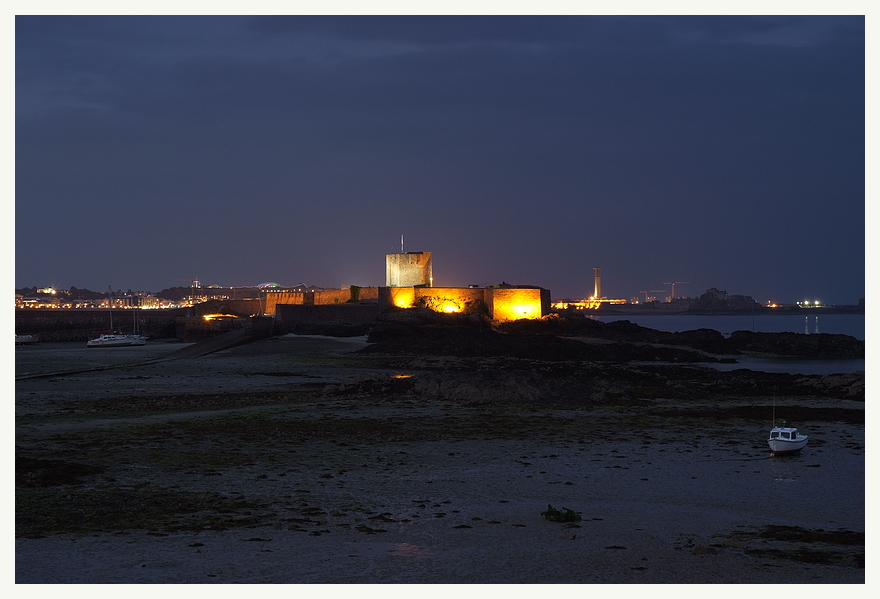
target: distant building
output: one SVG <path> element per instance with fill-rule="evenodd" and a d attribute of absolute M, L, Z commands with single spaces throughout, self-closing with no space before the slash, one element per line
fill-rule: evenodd
<path fill-rule="evenodd" d="M 139 297 L 138 302 L 138 307 L 142 308 L 157 309 L 162 307 L 162 300 L 154 296 L 150 295 L 151 296 L 145 296 Z"/>
<path fill-rule="evenodd" d="M 565 299 L 556 301 L 552 303 L 552 308 L 559 310 L 569 309 L 582 310 L 595 310 L 604 305 L 623 305 L 629 303 L 624 299 L 610 299 L 608 298 L 596 299 L 594 297 L 581 299 Z"/>

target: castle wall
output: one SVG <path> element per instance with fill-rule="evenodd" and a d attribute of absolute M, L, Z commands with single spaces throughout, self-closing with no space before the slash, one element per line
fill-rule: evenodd
<path fill-rule="evenodd" d="M 308 292 L 269 292 L 265 293 L 264 315 L 277 315 L 277 305 L 328 305 L 378 299 L 378 287 L 361 287 L 353 286 L 345 289 Z"/>
<path fill-rule="evenodd" d="M 335 290 L 327 290 L 318 292 L 314 292 L 314 305 L 322 305 L 361 301 L 368 300 L 374 300 L 378 298 L 378 287 L 361 287 L 353 286 L 348 288 Z"/>
<path fill-rule="evenodd" d="M 414 305 L 418 307 L 425 307 L 437 312 L 448 313 L 459 313 L 485 309 L 485 293 L 490 290 L 482 288 L 426 288 L 416 287 L 414 291 Z"/>
<path fill-rule="evenodd" d="M 414 287 L 383 287 L 378 289 L 379 295 L 378 301 L 381 312 L 394 307 L 400 308 L 425 307 L 435 311 L 448 313 L 467 312 L 485 309 L 493 320 L 505 321 L 523 318 L 539 318 L 550 312 L 550 294 L 548 290 L 539 288 L 436 288 Z"/>
<path fill-rule="evenodd" d="M 498 321 L 516 320 L 525 318 L 532 319 L 540 318 L 545 314 L 549 313 L 550 303 L 549 291 L 541 288 L 491 288 L 487 290 L 486 298 L 492 319 Z"/>
<path fill-rule="evenodd" d="M 280 304 L 292 304 L 301 305 L 306 304 L 306 296 L 309 295 L 309 303 L 313 303 L 313 294 L 310 292 L 268 292 L 264 294 L 265 298 L 264 315 L 275 315 L 277 310 L 276 306 Z"/>
<path fill-rule="evenodd" d="M 345 289 L 334 289 L 314 292 L 312 304 L 316 305 L 323 305 L 336 304 L 348 302 L 351 298 L 351 290 L 347 288 Z"/>
<path fill-rule="evenodd" d="M 378 290 L 378 304 L 383 311 L 393 307 L 402 308 L 409 308 L 415 305 L 415 287 L 380 287 Z"/>

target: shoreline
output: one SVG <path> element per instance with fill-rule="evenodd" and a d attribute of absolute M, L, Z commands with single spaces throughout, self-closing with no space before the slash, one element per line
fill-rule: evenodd
<path fill-rule="evenodd" d="M 197 358 L 16 382 L 16 456 L 81 464 L 96 470 L 62 486 L 17 486 L 17 525 L 16 558 L 16 582 L 495 583 L 774 583 L 785 582 L 864 583 L 863 548 L 748 537 L 771 523 L 814 530 L 864 530 L 864 425 L 827 421 L 799 423 L 814 439 L 800 457 L 769 459 L 764 424 L 738 415 L 715 423 L 708 405 L 673 399 L 588 405 L 479 403 L 434 399 L 374 386 L 376 381 L 411 372 L 413 363 L 399 357 L 354 355 L 358 342 L 325 338 L 284 338 L 260 342 Z M 798 403 L 809 414 L 828 406 L 863 414 L 864 402 L 814 398 Z M 784 490 L 810 487 L 811 500 L 798 506 L 765 492 L 774 486 Z M 61 360 L 121 359 L 134 352 L 103 355 L 58 350 L 48 366 Z M 540 515 L 549 505 L 581 513 L 579 523 L 548 522 Z M 792 560 L 801 551 L 822 549 L 826 563 Z M 39 461 L 31 476 L 55 477 L 53 469 Z M 55 525 L 38 518 L 52 504 Z M 852 492 L 845 498 L 834 491 L 844 482 Z M 756 406 L 751 397 L 727 405 Z M 424 364 L 431 370 L 444 362 L 438 357 Z"/>

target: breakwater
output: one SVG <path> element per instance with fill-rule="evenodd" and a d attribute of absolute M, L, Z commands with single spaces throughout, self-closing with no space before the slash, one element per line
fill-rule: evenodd
<path fill-rule="evenodd" d="M 137 326 L 137 332 L 152 339 L 185 338 L 181 328 L 196 328 L 201 316 L 208 314 L 225 314 L 242 317 L 261 314 L 261 302 L 257 300 L 233 300 L 221 301 L 211 300 L 191 307 L 168 309 L 121 309 L 110 311 L 106 309 L 15 309 L 15 333 L 20 335 L 29 334 L 39 334 L 40 341 L 53 342 L 81 342 L 94 337 L 96 332 L 112 329 L 122 333 L 131 333 Z M 228 327 L 215 326 L 211 328 L 213 333 L 225 331 Z M 199 339 L 211 335 L 196 335 Z"/>
<path fill-rule="evenodd" d="M 15 334 L 39 334 L 40 340 L 53 342 L 74 341 L 85 341 L 94 337 L 96 331 L 111 329 L 111 313 L 106 309 L 15 309 Z M 192 307 L 166 310 L 113 310 L 112 315 L 112 328 L 124 333 L 132 332 L 136 322 L 140 333 L 152 338 L 166 338 L 175 337 L 175 319 L 193 313 Z"/>

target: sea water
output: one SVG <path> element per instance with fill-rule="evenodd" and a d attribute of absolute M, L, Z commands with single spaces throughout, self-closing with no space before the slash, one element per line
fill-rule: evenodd
<path fill-rule="evenodd" d="M 755 332 L 790 332 L 808 334 L 828 333 L 849 335 L 865 341 L 865 316 L 849 314 L 823 314 L 810 316 L 792 315 L 680 315 L 591 316 L 596 320 L 607 322 L 626 320 L 647 328 L 670 332 L 680 332 L 704 328 L 715 330 L 728 337 L 733 331 L 744 330 Z M 832 374 L 865 371 L 865 359 L 801 359 L 787 358 L 771 359 L 738 357 L 736 364 L 723 364 L 709 363 L 703 364 L 724 371 L 729 371 L 742 368 L 766 372 L 781 372 L 795 374 Z"/>
<path fill-rule="evenodd" d="M 742 330 L 756 332 L 789 332 L 811 334 L 825 333 L 849 335 L 861 340 L 865 340 L 865 316 L 861 314 L 780 315 L 765 314 L 757 315 L 748 314 L 740 315 L 704 315 L 673 314 L 669 315 L 622 315 L 590 316 L 590 318 L 603 322 L 626 320 L 643 327 L 670 332 L 679 332 L 704 328 L 719 331 L 722 335 L 729 336 L 732 332 Z"/>
<path fill-rule="evenodd" d="M 834 360 L 824 359 L 760 358 L 741 357 L 737 356 L 735 364 L 721 363 L 699 363 L 701 365 L 713 368 L 720 371 L 731 371 L 739 369 L 744 369 L 765 372 L 813 375 L 842 374 L 865 371 L 865 359 L 844 359 Z"/>

